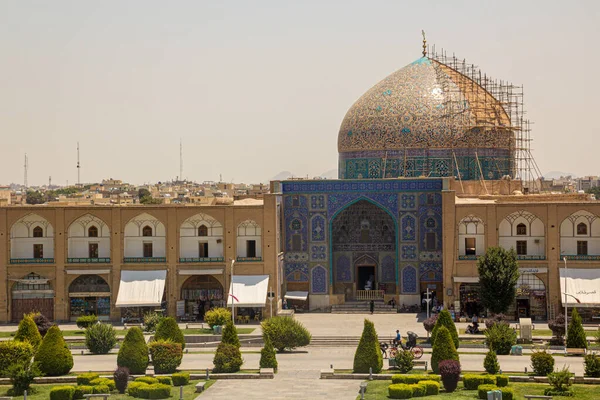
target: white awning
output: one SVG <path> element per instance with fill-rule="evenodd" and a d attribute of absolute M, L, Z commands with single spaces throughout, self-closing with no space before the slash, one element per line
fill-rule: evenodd
<path fill-rule="evenodd" d="M 560 268 L 560 284 L 561 294 L 560 298 L 563 303 L 565 300 L 565 292 L 567 295 L 567 306 L 576 307 L 600 307 L 600 270 L 596 269 L 577 269 L 567 268 L 569 269 Z M 565 286 L 565 279 L 566 281 L 566 289 Z"/>
<path fill-rule="evenodd" d="M 456 277 L 456 276 L 453 278 L 455 283 L 478 283 L 479 281 L 479 277 Z"/>
<path fill-rule="evenodd" d="M 284 298 L 286 299 L 293 300 L 299 300 L 306 301 L 308 296 L 308 292 L 306 291 L 290 291 L 285 294 Z"/>
<path fill-rule="evenodd" d="M 181 275 L 218 275 L 223 274 L 223 268 L 215 268 L 211 269 L 182 269 L 178 270 L 178 274 Z"/>
<path fill-rule="evenodd" d="M 116 303 L 116 307 L 130 307 L 151 306 L 155 307 L 161 305 L 162 300 L 165 287 L 166 270 L 140 271 L 122 270 L 120 284 Z"/>
<path fill-rule="evenodd" d="M 69 269 L 71 270 L 66 270 L 66 273 L 70 275 L 95 275 L 108 274 L 110 273 L 110 269 L 88 269 L 90 270 L 82 269 Z"/>
<path fill-rule="evenodd" d="M 235 307 L 264 307 L 266 302 L 269 279 L 269 275 L 234 275 L 233 280 L 230 286 L 228 300 L 228 306 L 232 306 L 232 300 Z"/>

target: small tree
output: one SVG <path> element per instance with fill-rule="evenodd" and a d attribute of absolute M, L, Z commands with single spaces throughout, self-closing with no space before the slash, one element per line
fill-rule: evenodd
<path fill-rule="evenodd" d="M 225 343 L 220 343 L 217 348 L 213 361 L 214 367 L 213 371 L 216 373 L 231 373 L 239 371 L 243 361 L 239 348 L 233 345 Z"/>
<path fill-rule="evenodd" d="M 121 345 L 118 353 L 117 364 L 120 367 L 127 367 L 132 374 L 145 374 L 149 361 L 148 348 L 141 329 L 137 327 L 134 327 L 129 329 L 122 344 Z"/>
<path fill-rule="evenodd" d="M 445 326 L 441 326 L 437 332 L 437 336 L 433 345 L 431 363 L 432 370 L 437 374 L 439 373 L 439 362 L 446 360 L 454 360 L 459 361 L 459 357 L 449 331 Z"/>
<path fill-rule="evenodd" d="M 425 330 L 429 333 L 431 334 L 432 331 L 435 326 L 436 323 L 439 315 L 435 314 L 431 316 L 423 321 L 423 325 Z"/>
<path fill-rule="evenodd" d="M 116 331 L 111 324 L 97 323 L 87 328 L 85 332 L 85 342 L 86 346 L 91 353 L 96 354 L 108 354 L 117 343 L 117 336 Z"/>
<path fill-rule="evenodd" d="M 240 343 L 236 328 L 233 324 L 232 321 L 227 321 L 224 328 L 223 329 L 221 341 L 224 343 L 227 343 L 235 346 L 239 348 L 240 347 Z"/>
<path fill-rule="evenodd" d="M 261 355 L 259 363 L 260 368 L 272 368 L 276 371 L 278 367 L 278 362 L 277 362 L 275 350 L 268 336 L 264 336 L 264 346 L 261 350 Z"/>
<path fill-rule="evenodd" d="M 460 378 L 461 368 L 460 363 L 455 360 L 445 360 L 439 362 L 439 372 L 446 392 L 452 392 L 456 390 Z"/>
<path fill-rule="evenodd" d="M 287 349 L 293 349 L 295 348 L 309 345 L 311 340 L 311 333 L 304 327 L 302 323 L 294 318 L 287 316 L 277 316 L 268 319 L 262 322 L 261 325 L 263 333 L 263 337 L 268 335 L 273 345 L 278 352 L 282 352 Z"/>
<path fill-rule="evenodd" d="M 353 371 L 356 373 L 368 373 L 371 367 L 373 373 L 379 373 L 383 367 L 383 358 L 379 346 L 378 337 L 373 323 L 365 318 L 363 332 L 354 357 Z"/>
<path fill-rule="evenodd" d="M 44 337 L 40 346 L 35 356 L 34 360 L 39 363 L 39 367 L 42 373 L 49 376 L 58 376 L 67 374 L 73 367 L 73 357 L 70 350 L 67 345 L 58 326 L 54 325 L 48 331 Z"/>
<path fill-rule="evenodd" d="M 493 374 L 494 375 L 498 373 L 500 369 L 500 365 L 499 365 L 496 353 L 492 350 L 489 350 L 484 360 L 484 368 L 489 374 Z"/>
<path fill-rule="evenodd" d="M 226 324 L 227 322 L 232 320 L 232 316 L 230 311 L 225 308 L 214 308 L 209 310 L 205 314 L 204 319 L 207 324 L 211 327 L 216 326 L 221 326 Z"/>
<path fill-rule="evenodd" d="M 176 321 L 173 317 L 167 317 L 160 321 L 156 329 L 156 332 L 154 336 L 154 340 L 170 340 L 173 342 L 181 344 L 182 349 L 185 349 L 185 339 L 183 334 Z"/>
<path fill-rule="evenodd" d="M 38 348 L 42 341 L 42 337 L 31 315 L 25 315 L 19 324 L 18 329 L 15 335 L 14 340 L 23 342 L 27 341 L 32 345 L 34 349 Z"/>
<path fill-rule="evenodd" d="M 431 343 L 434 344 L 440 327 L 445 326 L 447 329 L 451 337 L 454 344 L 455 349 L 459 347 L 458 333 L 455 325 L 448 310 L 443 309 L 439 314 L 436 322 L 431 334 Z"/>
<path fill-rule="evenodd" d="M 480 296 L 482 305 L 493 313 L 502 313 L 506 312 L 514 300 L 516 293 L 515 288 L 519 275 L 516 253 L 514 249 L 506 250 L 501 247 L 490 247 L 483 256 L 479 257 L 477 261 L 480 289 Z"/>
<path fill-rule="evenodd" d="M 575 308 L 574 308 L 571 315 L 571 320 L 569 324 L 567 335 L 567 348 L 580 348 L 587 349 L 587 340 L 585 332 L 583 328 L 582 321 L 580 316 Z"/>
<path fill-rule="evenodd" d="M 552 344 L 557 345 L 564 345 L 565 325 L 565 319 L 564 314 L 558 314 L 555 319 L 548 321 L 548 325 L 551 330 L 553 334 Z"/>
<path fill-rule="evenodd" d="M 8 394 L 11 396 L 22 396 L 26 390 L 31 394 L 36 392 L 30 386 L 34 381 L 35 378 L 42 375 L 42 373 L 39 368 L 38 363 L 34 362 L 31 359 L 21 363 L 14 364 L 8 369 L 8 373 L 12 386 Z"/>

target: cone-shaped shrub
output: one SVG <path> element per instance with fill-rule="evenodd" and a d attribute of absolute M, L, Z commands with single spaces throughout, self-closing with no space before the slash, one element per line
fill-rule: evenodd
<path fill-rule="evenodd" d="M 185 339 L 183 334 L 176 321 L 173 317 L 169 317 L 164 319 L 158 324 L 154 338 L 156 340 L 170 340 L 173 342 L 181 344 L 182 349 L 185 349 Z"/>
<path fill-rule="evenodd" d="M 454 344 L 456 350 L 459 346 L 458 333 L 455 325 L 448 310 L 443 309 L 439 314 L 437 320 L 433 329 L 431 333 L 431 338 L 430 342 L 434 345 L 437 335 L 438 331 L 440 327 L 445 326 L 449 332 L 449 333 Z"/>
<path fill-rule="evenodd" d="M 177 367 L 181 364 L 183 353 L 180 343 L 176 343 L 169 340 L 157 340 L 159 341 L 154 341 L 149 344 L 150 353 L 151 355 L 155 373 L 160 374 L 170 374 L 176 372 Z"/>
<path fill-rule="evenodd" d="M 239 348 L 233 345 L 225 343 L 220 343 L 217 348 L 213 361 L 215 368 L 214 366 L 213 372 L 218 373 L 231 373 L 239 371 L 243 361 Z"/>
<path fill-rule="evenodd" d="M 356 373 L 369 373 L 369 369 L 372 368 L 372 373 L 378 373 L 382 370 L 383 364 L 382 354 L 379 346 L 378 337 L 373 323 L 365 318 L 363 332 L 359 344 L 355 353 L 354 360 L 353 371 Z"/>
<path fill-rule="evenodd" d="M 149 362 L 148 349 L 141 329 L 137 327 L 134 327 L 129 329 L 119 350 L 117 360 L 117 365 L 120 367 L 127 367 L 131 374 L 145 374 Z"/>
<path fill-rule="evenodd" d="M 32 345 L 34 349 L 38 348 L 42 341 L 42 337 L 31 315 L 25 315 L 23 319 L 19 323 L 18 329 L 15 335 L 14 340 L 20 341 L 22 342 L 27 341 Z"/>
<path fill-rule="evenodd" d="M 571 315 L 571 320 L 568 327 L 567 338 L 567 348 L 582 348 L 587 349 L 587 341 L 585 332 L 582 325 L 582 321 L 580 316 L 575 308 L 574 308 Z"/>
<path fill-rule="evenodd" d="M 222 340 L 221 338 L 222 343 L 227 343 L 235 346 L 239 348 L 240 347 L 240 343 L 236 328 L 233 324 L 232 321 L 227 321 L 227 322 L 224 327 L 222 333 Z"/>
<path fill-rule="evenodd" d="M 440 361 L 449 360 L 454 360 L 459 361 L 459 357 L 451 337 L 450 333 L 445 326 L 441 326 L 437 332 L 437 336 L 433 345 L 431 361 L 431 367 L 435 374 L 438 374 L 439 372 L 438 366 Z"/>
<path fill-rule="evenodd" d="M 34 360 L 39 363 L 39 367 L 42 373 L 48 376 L 58 376 L 67 374 L 73 367 L 73 358 L 71 352 L 66 343 L 59 328 L 55 325 L 50 328 L 44 337 L 40 346 L 35 356 Z"/>
<path fill-rule="evenodd" d="M 272 368 L 276 371 L 278 367 L 278 363 L 276 359 L 276 355 L 275 350 L 268 336 L 264 336 L 264 346 L 261 350 L 261 357 L 259 362 L 260 368 Z"/>
<path fill-rule="evenodd" d="M 490 374 L 494 375 L 498 373 L 500 369 L 500 365 L 499 365 L 496 353 L 492 350 L 489 350 L 484 360 L 484 369 Z"/>

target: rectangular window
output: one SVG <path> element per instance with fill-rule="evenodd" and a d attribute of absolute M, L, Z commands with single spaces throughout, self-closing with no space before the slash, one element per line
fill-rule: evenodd
<path fill-rule="evenodd" d="M 427 195 L 427 205 L 433 205 L 435 201 L 435 199 L 434 194 L 430 193 L 428 194 Z"/>
<path fill-rule="evenodd" d="M 516 244 L 516 251 L 517 255 L 527 255 L 527 241 L 517 241 Z"/>
<path fill-rule="evenodd" d="M 44 258 L 43 251 L 43 244 L 34 244 L 33 247 L 33 258 L 39 259 Z"/>
<path fill-rule="evenodd" d="M 199 258 L 205 258 L 209 257 L 208 248 L 208 242 L 199 242 Z"/>
<path fill-rule="evenodd" d="M 476 255 L 476 238 L 465 238 L 465 255 Z"/>
<path fill-rule="evenodd" d="M 588 241 L 577 241 L 577 255 L 588 255 Z"/>
<path fill-rule="evenodd" d="M 370 229 L 361 229 L 360 243 L 369 243 L 371 242 L 370 233 Z"/>
<path fill-rule="evenodd" d="M 149 258 L 153 257 L 153 243 L 151 242 L 144 242 L 143 245 L 143 257 Z"/>
<path fill-rule="evenodd" d="M 298 196 L 293 196 L 292 201 L 292 206 L 295 207 L 299 207 L 300 205 L 300 201 Z"/>
<path fill-rule="evenodd" d="M 89 243 L 88 247 L 89 253 L 89 257 L 90 259 L 94 258 L 98 258 L 98 243 Z"/>
<path fill-rule="evenodd" d="M 256 241 L 254 240 L 247 240 L 246 243 L 246 256 L 249 257 L 256 257 Z"/>
<path fill-rule="evenodd" d="M 436 233 L 434 232 L 430 232 L 426 233 L 426 250 L 431 251 L 437 250 L 436 249 Z"/>
<path fill-rule="evenodd" d="M 302 251 L 302 244 L 301 235 L 297 234 L 293 234 L 295 235 L 292 235 L 292 251 L 298 251 L 296 252 Z"/>

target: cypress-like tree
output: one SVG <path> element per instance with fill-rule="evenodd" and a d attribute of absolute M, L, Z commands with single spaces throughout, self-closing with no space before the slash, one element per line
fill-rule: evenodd
<path fill-rule="evenodd" d="M 145 374 L 149 361 L 148 348 L 141 329 L 137 327 L 134 327 L 129 329 L 119 350 L 117 360 L 117 365 L 120 367 L 127 367 L 132 374 Z"/>
<path fill-rule="evenodd" d="M 455 325 L 448 310 L 444 309 L 439 313 L 438 317 L 431 334 L 431 338 L 430 342 L 433 344 L 435 343 L 436 337 L 440 327 L 445 326 L 448 330 L 454 344 L 455 348 L 459 348 L 459 342 L 458 333 Z"/>
<path fill-rule="evenodd" d="M 494 314 L 505 313 L 515 299 L 516 291 L 515 287 L 519 276 L 518 266 L 516 253 L 514 249 L 506 250 L 501 247 L 489 247 L 484 255 L 480 257 L 477 261 L 480 289 L 480 296 L 483 307 L 484 307 Z"/>
<path fill-rule="evenodd" d="M 36 324 L 33 319 L 31 315 L 25 315 L 19 324 L 18 329 L 15 335 L 14 340 L 23 342 L 28 341 L 33 347 L 36 351 L 42 341 L 42 337 L 38 329 Z"/>
<path fill-rule="evenodd" d="M 276 353 L 271 341 L 268 335 L 264 337 L 264 346 L 261 350 L 261 355 L 259 363 L 260 368 L 272 368 L 276 371 L 278 367 L 278 363 L 276 357 Z"/>
<path fill-rule="evenodd" d="M 492 350 L 489 350 L 484 360 L 484 364 L 483 365 L 485 370 L 490 374 L 496 374 L 499 372 L 500 368 L 496 353 Z"/>
<path fill-rule="evenodd" d="M 356 373 L 368 373 L 371 367 L 373 373 L 378 373 L 382 370 L 383 364 L 383 357 L 379 346 L 378 337 L 373 323 L 365 318 L 363 332 L 354 357 L 353 371 Z"/>
<path fill-rule="evenodd" d="M 587 340 L 586 335 L 584 329 L 582 325 L 582 320 L 576 308 L 573 308 L 571 316 L 571 320 L 568 327 L 567 340 L 567 348 L 582 348 L 587 349 Z"/>
<path fill-rule="evenodd" d="M 154 337 L 155 340 L 170 340 L 176 343 L 180 343 L 182 347 L 182 350 L 185 349 L 185 339 L 183 334 L 176 321 L 173 317 L 168 317 L 161 320 L 156 329 Z"/>
<path fill-rule="evenodd" d="M 445 326 L 441 326 L 438 330 L 436 339 L 433 345 L 431 361 L 431 367 L 435 374 L 439 374 L 439 362 L 446 360 L 454 360 L 459 361 L 459 357 L 455 347 L 449 331 Z"/>
<path fill-rule="evenodd" d="M 73 357 L 70 350 L 67 345 L 58 326 L 54 325 L 48 331 L 44 337 L 34 358 L 34 361 L 39 363 L 39 368 L 41 372 L 48 376 L 58 376 L 67 374 L 73 367 Z"/>
<path fill-rule="evenodd" d="M 235 346 L 239 348 L 240 347 L 240 343 L 236 328 L 233 324 L 231 320 L 229 320 L 225 325 L 222 332 L 222 337 L 221 341 L 224 343 L 227 343 Z"/>

